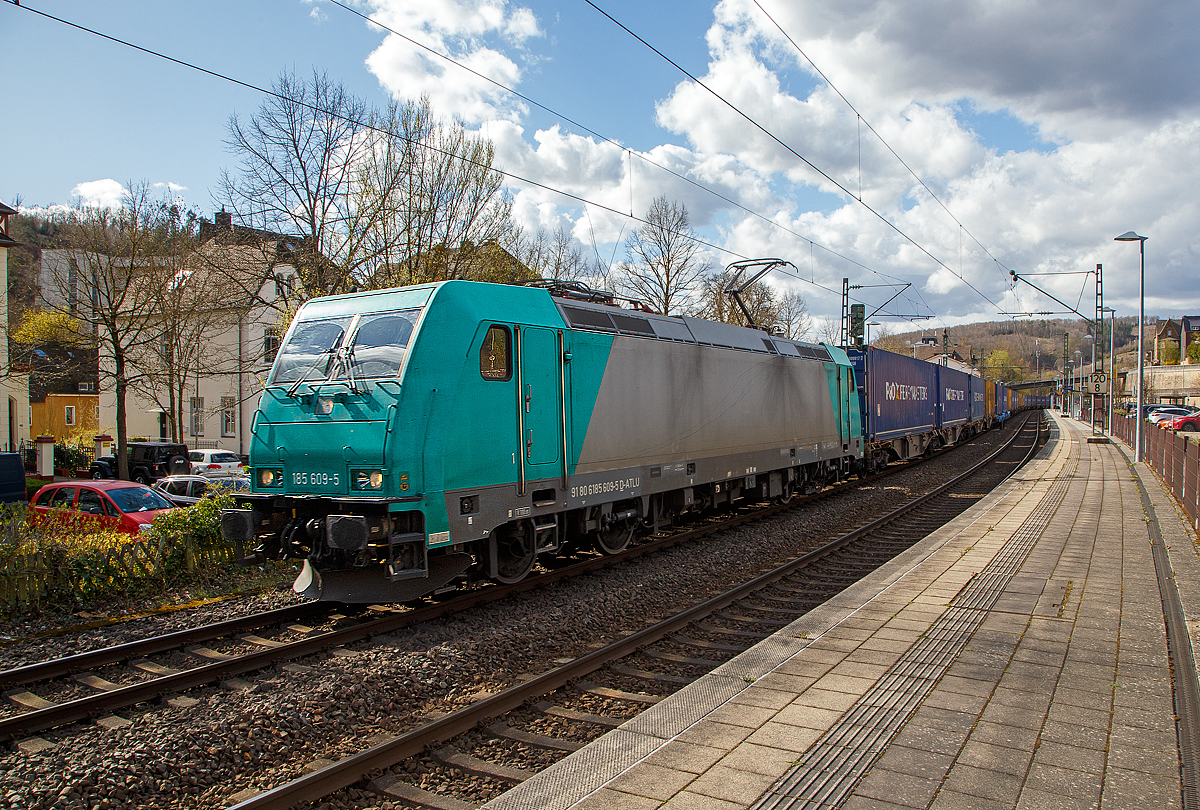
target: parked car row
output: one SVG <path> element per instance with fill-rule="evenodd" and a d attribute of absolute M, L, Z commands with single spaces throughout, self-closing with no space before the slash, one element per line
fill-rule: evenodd
<path fill-rule="evenodd" d="M 1147 420 L 1153 424 L 1178 431 L 1195 431 L 1200 430 L 1200 408 L 1184 405 L 1151 405 L 1145 407 L 1147 411 Z"/>
<path fill-rule="evenodd" d="M 221 493 L 249 490 L 249 477 L 209 478 L 205 476 L 185 474 L 160 478 L 152 488 L 142 483 L 112 480 L 66 481 L 45 484 L 35 495 L 31 504 L 29 519 L 34 526 L 49 522 L 67 528 L 101 527 L 135 535 L 148 529 L 158 515 L 177 507 L 193 505 L 204 499 Z"/>
<path fill-rule="evenodd" d="M 170 475 L 200 475 L 211 478 L 239 477 L 245 475 L 242 457 L 228 450 L 212 449 L 189 450 L 185 444 L 162 442 L 132 442 L 128 444 L 129 462 L 129 475 L 132 480 L 148 485 Z M 90 477 L 95 480 L 118 478 L 118 463 L 115 455 L 107 455 L 96 458 L 89 468 Z"/>

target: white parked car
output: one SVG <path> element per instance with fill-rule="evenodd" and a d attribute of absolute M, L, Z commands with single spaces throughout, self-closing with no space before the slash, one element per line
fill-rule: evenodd
<path fill-rule="evenodd" d="M 218 479 L 197 475 L 175 475 L 162 478 L 153 485 L 154 489 L 178 506 L 191 506 L 207 496 L 211 496 L 224 492 L 240 492 L 249 491 L 251 480 L 247 477 L 231 477 Z"/>
<path fill-rule="evenodd" d="M 201 475 L 212 478 L 236 476 L 244 476 L 244 472 L 240 457 L 233 452 L 217 449 L 190 450 L 189 455 L 192 474 Z"/>

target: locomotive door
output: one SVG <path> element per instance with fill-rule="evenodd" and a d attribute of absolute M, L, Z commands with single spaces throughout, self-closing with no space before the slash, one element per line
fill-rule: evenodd
<path fill-rule="evenodd" d="M 556 331 L 550 329 L 531 327 L 520 330 L 520 386 L 519 406 L 523 433 L 521 444 L 524 455 L 527 480 L 533 480 L 558 477 L 561 469 L 560 461 L 563 438 L 563 404 L 562 400 L 563 364 Z"/>

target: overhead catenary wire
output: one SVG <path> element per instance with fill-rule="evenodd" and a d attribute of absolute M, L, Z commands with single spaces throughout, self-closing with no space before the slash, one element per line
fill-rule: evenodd
<path fill-rule="evenodd" d="M 320 114 L 347 121 L 349 118 L 309 103 L 288 98 L 275 91 L 140 45 L 12 0 L 4 0 L 9 4 L 39 16 L 80 31 L 212 77 L 279 100 L 292 103 Z M 645 219 L 572 193 L 463 156 L 451 153 L 428 144 L 419 144 L 411 138 L 373 125 L 364 121 L 353 121 L 365 129 L 401 139 L 450 158 L 491 171 L 511 179 L 573 200 L 584 206 L 585 210 L 590 206 L 641 224 L 649 224 Z M 743 260 L 751 258 L 738 252 L 687 233 L 677 235 L 718 252 Z M 883 275 L 861 263 L 837 253 L 804 236 L 792 232 L 795 236 L 844 260 L 878 275 Z M 841 292 L 793 273 L 786 274 L 836 296 Z M 705 188 L 686 177 L 670 172 L 701 188 Z M 728 201 L 751 213 L 755 213 L 734 202 Z"/>
<path fill-rule="evenodd" d="M 973 291 L 998 310 L 999 306 L 964 277 L 935 256 L 926 248 L 910 236 L 902 229 L 869 204 L 856 198 L 852 192 L 749 115 L 668 56 L 644 38 L 618 20 L 591 0 L 582 0 L 587 4 L 649 49 L 697 85 L 779 145 L 837 188 L 849 198 L 854 199 L 881 222 L 935 263 L 957 277 Z"/>
<path fill-rule="evenodd" d="M 1003 267 L 988 249 L 957 217 L 928 185 L 859 112 L 853 104 L 833 83 L 828 77 L 763 6 L 758 0 L 753 0 L 754 4 L 781 34 L 805 60 L 821 78 L 838 96 L 856 116 L 860 127 L 865 124 L 868 129 L 942 209 L 979 247 L 985 254 Z M 861 184 L 861 145 L 860 143 L 859 170 Z"/>
<path fill-rule="evenodd" d="M 373 125 L 368 122 L 356 121 L 309 103 L 286 97 L 274 91 L 139 45 L 19 3 L 15 0 L 4 0 L 6 3 L 59 23 L 207 75 L 289 103 L 293 103 L 317 113 L 360 125 L 365 129 L 385 135 L 392 136 L 442 155 L 498 174 L 511 179 L 573 200 L 585 206 L 591 206 L 642 224 L 649 224 L 645 219 L 578 195 L 457 154 L 451 153 L 434 146 L 418 142 L 403 135 Z M 675 234 L 701 245 L 743 260 L 749 258 L 735 251 L 687 233 Z"/>
<path fill-rule="evenodd" d="M 883 277 L 887 276 L 804 235 L 785 226 L 773 219 L 744 205 L 705 185 L 650 158 L 642 152 L 627 148 L 618 141 L 560 112 L 537 101 L 531 97 L 385 24 L 338 0 L 327 0 L 332 3 L 359 18 L 392 34 L 419 49 L 486 82 L 600 140 L 618 147 L 631 156 L 637 156 L 640 160 L 689 184 L 786 233 L 809 243 L 811 248 L 815 246 L 842 260 L 867 271 Z M 631 212 L 633 211 L 631 187 Z"/>

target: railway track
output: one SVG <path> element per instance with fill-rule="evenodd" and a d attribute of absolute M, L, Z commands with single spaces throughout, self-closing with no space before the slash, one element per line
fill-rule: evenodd
<path fill-rule="evenodd" d="M 495 694 L 480 696 L 474 703 L 234 805 L 235 810 L 280 810 L 320 799 L 366 780 L 372 792 L 430 810 L 464 810 L 477 806 L 636 714 L 645 706 L 686 685 L 860 579 L 969 507 L 1032 457 L 1041 442 L 1041 416 L 1031 416 L 998 451 L 937 489 L 788 563 L 644 629 Z"/>
<path fill-rule="evenodd" d="M 97 718 L 122 723 L 113 713 L 138 704 L 167 701 L 187 705 L 186 691 L 219 684 L 239 687 L 239 677 L 402 629 L 617 564 L 837 495 L 912 468 L 913 463 L 892 466 L 864 481 L 848 481 L 782 504 L 746 506 L 671 531 L 612 555 L 591 555 L 552 569 L 543 569 L 514 585 L 487 585 L 414 608 L 391 608 L 379 606 L 353 612 L 338 604 L 308 603 L 69 656 L 0 672 L 0 689 L 9 700 L 8 715 L 0 714 L 0 742 L 12 743 L 37 732 Z M 309 625 L 330 625 L 325 631 Z"/>

